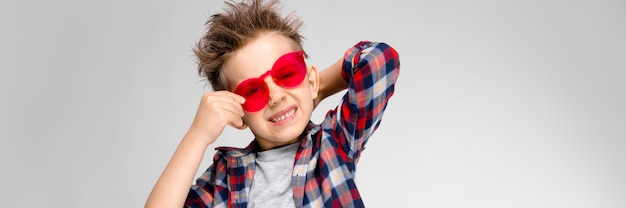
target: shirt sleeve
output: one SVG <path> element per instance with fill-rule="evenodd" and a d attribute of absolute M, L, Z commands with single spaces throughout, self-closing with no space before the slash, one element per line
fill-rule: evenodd
<path fill-rule="evenodd" d="M 337 109 L 337 122 L 344 137 L 343 141 L 338 141 L 350 158 L 357 158 L 370 137 L 380 124 L 384 111 L 390 98 L 394 92 L 394 88 L 399 72 L 399 55 L 396 50 L 387 44 L 382 42 L 377 42 L 361 41 L 346 51 L 342 68 L 342 77 L 349 85 L 348 89 Z"/>
<path fill-rule="evenodd" d="M 195 183 L 191 187 L 183 207 L 190 208 L 204 207 L 202 208 L 226 206 L 223 203 L 227 202 L 228 196 L 227 182 L 225 170 L 226 168 L 226 162 L 219 151 L 218 153 L 214 154 L 213 163 L 201 176 L 197 178 Z"/>
<path fill-rule="evenodd" d="M 187 208 L 211 207 L 212 203 L 214 199 L 213 195 L 215 187 L 214 182 L 213 184 L 214 179 L 213 175 L 215 170 L 212 164 L 201 176 L 196 179 L 196 183 L 192 185 L 188 194 L 184 207 Z"/>

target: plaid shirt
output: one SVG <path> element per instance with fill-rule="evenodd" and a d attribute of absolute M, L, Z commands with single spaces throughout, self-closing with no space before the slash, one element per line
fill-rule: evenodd
<path fill-rule="evenodd" d="M 397 52 L 387 44 L 363 41 L 346 51 L 341 75 L 350 85 L 339 106 L 327 113 L 323 122 L 319 126 L 309 122 L 299 148 L 296 154 L 292 175 L 292 183 L 294 200 L 297 207 L 364 207 L 355 182 L 356 167 L 360 154 L 369 138 L 379 125 L 388 101 L 394 91 L 394 86 L 399 73 L 399 57 Z M 244 149 L 225 147 L 216 148 L 213 164 L 196 180 L 196 184 L 192 185 L 184 207 L 247 207 L 248 197 L 255 170 L 255 152 L 259 145 L 254 141 Z"/>

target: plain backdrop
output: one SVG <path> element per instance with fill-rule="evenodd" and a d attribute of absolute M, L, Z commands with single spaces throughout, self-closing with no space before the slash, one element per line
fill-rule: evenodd
<path fill-rule="evenodd" d="M 306 1 L 284 0 L 283 13 L 295 11 L 305 23 L 302 33 L 306 38 L 304 46 L 310 57 L 306 63 L 324 68 L 340 58 L 346 49 L 361 40 L 383 41 L 397 48 L 401 58 L 401 73 L 381 125 L 368 144 L 358 167 L 357 182 L 367 207 L 423 207 L 442 208 L 477 207 L 616 208 L 626 206 L 626 14 L 626 2 L 615 0 L 514 0 L 374 1 L 339 0 Z M 0 1 L 0 207 L 142 207 L 149 193 L 191 122 L 202 94 L 211 90 L 197 74 L 192 48 L 205 30 L 204 23 L 210 15 L 222 10 L 224 1 L 72 0 Z M 252 139 L 250 132 L 228 128 L 216 144 L 208 149 L 198 175 L 209 166 L 216 146 L 246 146 Z M 336 105 L 339 98 L 334 95 L 319 106 L 312 118 L 319 123 L 327 110 Z"/>

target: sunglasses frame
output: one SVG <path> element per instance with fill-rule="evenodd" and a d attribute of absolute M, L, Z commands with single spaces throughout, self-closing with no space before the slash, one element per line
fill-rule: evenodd
<path fill-rule="evenodd" d="M 271 69 L 258 77 L 247 79 L 238 84 L 236 88 L 232 92 L 246 98 L 246 102 L 242 106 L 245 111 L 251 112 L 255 112 L 259 111 L 265 107 L 269 100 L 269 89 L 267 84 L 264 80 L 269 75 L 275 83 L 279 86 L 286 89 L 297 87 L 305 80 L 306 74 L 306 64 L 304 60 L 304 52 L 301 50 L 298 51 L 290 52 L 283 55 L 275 61 Z M 281 80 L 282 76 L 291 72 L 297 72 L 292 74 L 293 78 L 284 80 Z M 294 70 L 290 70 L 284 71 L 287 69 L 296 69 Z"/>

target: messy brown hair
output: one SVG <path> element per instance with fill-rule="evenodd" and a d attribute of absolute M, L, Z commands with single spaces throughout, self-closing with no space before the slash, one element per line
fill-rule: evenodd
<path fill-rule="evenodd" d="M 262 0 L 244 0 L 243 2 L 237 3 L 232 0 L 227 0 L 224 12 L 212 15 L 205 24 L 207 31 L 205 35 L 199 40 L 196 46 L 193 50 L 197 58 L 198 66 L 198 73 L 208 81 L 214 91 L 226 90 L 226 81 L 221 70 L 223 65 L 226 61 L 233 53 L 247 44 L 264 32 L 275 32 L 291 39 L 297 49 L 302 49 L 302 44 L 303 36 L 298 33 L 303 24 L 301 20 L 291 12 L 283 18 L 280 13 L 279 3 L 278 0 L 269 0 L 267 3 Z"/>

